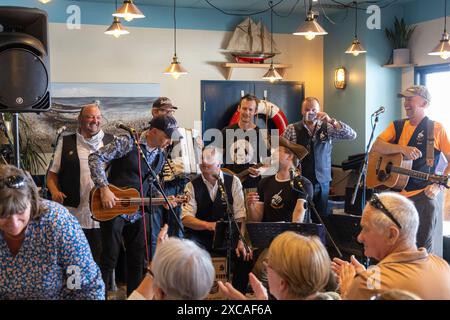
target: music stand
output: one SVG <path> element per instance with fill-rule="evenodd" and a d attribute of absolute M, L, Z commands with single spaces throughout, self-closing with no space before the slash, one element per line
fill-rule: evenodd
<path fill-rule="evenodd" d="M 324 227 L 322 224 L 304 223 L 297 223 L 275 222 L 260 222 L 258 223 L 247 223 L 246 225 L 249 235 L 253 247 L 262 248 L 268 248 L 275 237 L 284 232 L 288 231 L 292 231 L 296 233 L 300 234 L 304 236 L 318 236 L 324 245 L 326 245 L 326 236 Z"/>

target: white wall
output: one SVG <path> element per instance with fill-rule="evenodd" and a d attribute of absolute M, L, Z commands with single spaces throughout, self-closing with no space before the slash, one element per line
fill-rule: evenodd
<path fill-rule="evenodd" d="M 231 35 L 231 32 L 198 30 L 177 30 L 177 53 L 183 66 L 189 71 L 188 75 L 175 80 L 161 72 L 170 64 L 173 53 L 173 30 L 169 29 L 128 28 L 131 33 L 118 39 L 102 34 L 107 26 L 83 25 L 81 30 L 67 30 L 65 24 L 52 23 L 49 30 L 51 53 L 51 82 L 93 82 L 116 83 L 161 83 L 161 95 L 170 97 L 176 105 L 181 106 L 176 116 L 182 127 L 192 127 L 195 120 L 200 120 L 200 80 L 225 80 L 225 71 L 218 65 L 231 60 L 222 50 Z M 305 81 L 306 95 L 316 96 L 323 101 L 323 42 L 321 37 L 312 41 L 307 41 L 303 37 L 281 34 L 275 34 L 274 38 L 278 48 L 282 53 L 275 58 L 275 62 L 293 64 L 292 68 L 287 70 L 285 80 Z M 236 69 L 233 73 L 232 80 L 260 80 L 266 69 Z"/>

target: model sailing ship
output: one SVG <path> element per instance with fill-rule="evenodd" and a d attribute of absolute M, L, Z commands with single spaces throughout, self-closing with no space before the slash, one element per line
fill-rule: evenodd
<path fill-rule="evenodd" d="M 238 24 L 227 46 L 226 50 L 229 51 L 238 63 L 264 63 L 265 60 L 274 56 L 279 53 L 276 48 L 275 42 L 272 43 L 273 47 L 271 49 L 271 36 L 264 24 L 260 20 L 257 24 L 248 16 L 244 21 Z"/>

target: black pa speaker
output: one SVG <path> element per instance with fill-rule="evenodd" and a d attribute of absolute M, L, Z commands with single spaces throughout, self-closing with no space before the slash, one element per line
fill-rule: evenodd
<path fill-rule="evenodd" d="M 0 112 L 8 112 L 15 113 L 48 111 L 51 106 L 49 83 L 50 78 L 49 69 L 49 50 L 47 33 L 48 21 L 46 12 L 39 9 L 7 6 L 0 6 Z"/>

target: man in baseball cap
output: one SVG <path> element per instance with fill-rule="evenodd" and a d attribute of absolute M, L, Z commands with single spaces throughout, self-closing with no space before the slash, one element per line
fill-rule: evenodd
<path fill-rule="evenodd" d="M 425 86 L 419 85 L 414 85 L 416 86 L 412 86 L 405 90 L 399 93 L 398 92 L 398 97 L 401 97 L 406 98 L 418 96 L 422 97 L 427 103 L 431 103 L 431 96 L 428 90 Z"/>
<path fill-rule="evenodd" d="M 178 108 L 172 104 L 172 102 L 169 98 L 165 97 L 158 97 L 153 103 L 151 113 L 152 111 L 152 116 L 155 117 L 161 115 L 171 115 L 173 116 Z"/>
<path fill-rule="evenodd" d="M 415 85 L 398 94 L 398 96 L 404 98 L 403 105 L 407 118 L 393 121 L 378 137 L 371 150 L 384 155 L 401 154 L 408 160 L 412 160 L 412 168 L 417 171 L 431 173 L 435 173 L 437 164 L 442 153 L 450 164 L 450 140 L 442 124 L 427 117 L 425 111 L 431 100 L 431 95 L 425 86 Z M 413 201 L 419 215 L 419 224 L 416 241 L 418 247 L 424 247 L 430 252 L 437 249 L 434 245 L 435 240 L 442 239 L 442 234 L 436 229 L 438 217 L 443 215 L 438 194 L 445 188 L 431 181 L 410 178 L 406 186 L 400 193 Z M 444 175 L 450 174 L 450 165 L 449 163 L 444 171 Z"/>
<path fill-rule="evenodd" d="M 159 129 L 159 130 L 164 132 L 168 137 L 168 138 L 172 138 L 172 136 L 176 131 L 177 133 L 178 125 L 176 120 L 173 116 L 167 115 L 163 115 L 161 116 L 157 116 L 153 118 L 152 119 L 149 123 L 150 125 L 150 130 L 153 128 Z"/>

